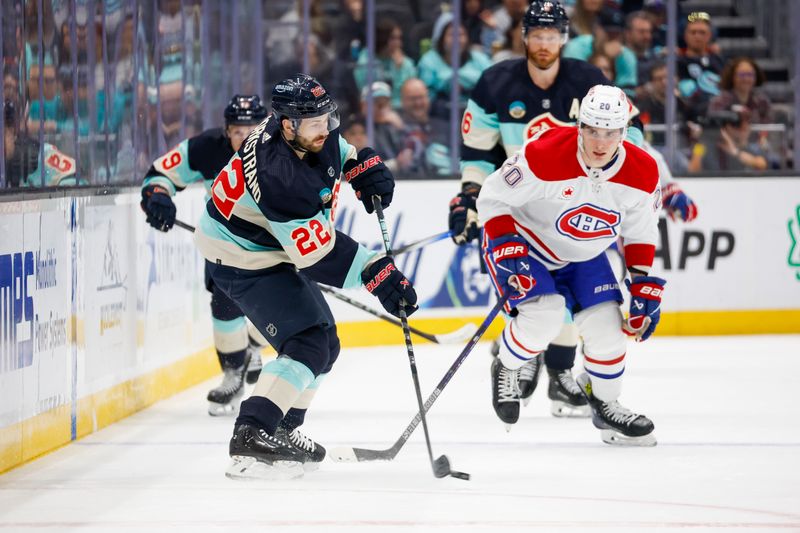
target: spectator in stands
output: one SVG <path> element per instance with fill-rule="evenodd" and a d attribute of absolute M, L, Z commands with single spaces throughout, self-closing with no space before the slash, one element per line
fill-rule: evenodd
<path fill-rule="evenodd" d="M 487 18 L 486 22 L 489 27 L 493 29 L 495 39 L 492 45 L 492 49 L 499 48 L 505 44 L 505 36 L 508 29 L 515 25 L 516 22 L 522 19 L 529 4 L 528 0 L 503 0 L 501 5 L 492 12 L 491 17 Z"/>
<path fill-rule="evenodd" d="M 632 96 L 637 84 L 636 58 L 633 52 L 622 44 L 622 34 L 624 26 L 624 18 L 621 12 L 616 9 L 605 7 L 600 11 L 597 24 L 594 29 L 594 33 L 581 35 L 569 40 L 563 49 L 562 56 L 586 61 L 595 53 L 607 56 L 613 60 L 616 77 L 611 80 L 616 85 L 625 90 Z"/>
<path fill-rule="evenodd" d="M 505 43 L 502 47 L 493 54 L 491 59 L 493 64 L 505 60 L 526 57 L 526 47 L 522 37 L 522 21 L 520 20 L 506 32 Z"/>
<path fill-rule="evenodd" d="M 405 126 L 405 145 L 411 148 L 413 153 L 412 161 L 407 170 L 409 174 L 422 177 L 431 177 L 449 175 L 451 170 L 450 165 L 450 154 L 448 146 L 449 122 L 443 119 L 430 116 L 431 103 L 427 86 L 419 78 L 411 78 L 405 82 L 401 88 L 402 111 L 401 116 Z"/>
<path fill-rule="evenodd" d="M 4 73 L 3 84 L 3 97 L 4 101 L 10 101 L 16 104 L 19 104 L 20 94 L 19 77 L 15 69 L 9 69 Z"/>
<path fill-rule="evenodd" d="M 627 15 L 624 38 L 625 45 L 633 52 L 636 57 L 637 63 L 637 82 L 639 86 L 649 80 L 648 75 L 653 64 L 658 61 L 662 54 L 657 54 L 653 47 L 653 24 L 650 16 L 642 11 L 634 11 Z"/>
<path fill-rule="evenodd" d="M 451 85 L 453 78 L 453 67 L 450 63 L 452 48 L 455 42 L 453 27 L 453 13 L 445 12 L 437 19 L 432 38 L 432 48 L 421 57 L 418 65 L 419 75 L 428 88 L 433 101 L 432 110 L 433 115 L 445 118 L 449 117 L 450 95 Z M 474 87 L 483 71 L 491 64 L 491 59 L 481 51 L 470 50 L 467 44 L 467 36 L 464 27 L 459 23 L 456 28 L 460 52 L 460 56 L 457 77 L 461 89 L 459 106 L 462 112 L 465 107 L 470 92 Z"/>
<path fill-rule="evenodd" d="M 392 109 L 391 101 L 392 93 L 391 87 L 385 82 L 377 81 L 372 84 L 374 127 L 374 136 L 373 147 L 383 160 L 385 164 L 393 173 L 405 173 L 412 164 L 413 149 L 406 145 L 404 132 L 405 126 L 398 113 Z M 367 89 L 362 90 L 362 115 L 367 116 L 366 107 Z"/>
<path fill-rule="evenodd" d="M 650 17 L 653 29 L 652 40 L 652 44 L 655 51 L 658 52 L 666 46 L 667 26 L 666 0 L 645 0 L 642 10 Z"/>
<path fill-rule="evenodd" d="M 616 76 L 614 62 L 610 57 L 603 53 L 596 50 L 587 60 L 589 63 L 599 68 L 604 75 L 610 80 L 614 80 Z"/>
<path fill-rule="evenodd" d="M 772 115 L 771 102 L 768 96 L 758 88 L 766 81 L 766 77 L 762 69 L 757 65 L 753 59 L 746 57 L 738 57 L 728 62 L 721 76 L 720 85 L 721 92 L 710 101 L 709 108 L 709 113 L 730 108 L 734 104 L 744 105 L 750 112 L 750 121 L 755 124 L 771 123 L 775 121 Z"/>
<path fill-rule="evenodd" d="M 710 16 L 704 12 L 693 12 L 688 15 L 684 36 L 686 47 L 679 50 L 678 55 L 677 73 L 679 78 L 679 89 L 682 96 L 687 99 L 690 109 L 690 120 L 696 121 L 706 113 L 711 98 L 719 94 L 719 87 L 720 75 L 724 66 L 723 59 L 711 50 L 710 46 L 712 37 L 712 24 Z"/>
<path fill-rule="evenodd" d="M 362 49 L 366 44 L 366 23 L 364 19 L 364 9 L 363 0 L 341 0 L 340 15 L 334 20 L 332 32 L 335 48 L 336 58 L 347 63 L 354 63 L 358 58 Z"/>
<path fill-rule="evenodd" d="M 462 21 L 467 31 L 468 36 L 468 40 L 471 46 L 476 46 L 485 53 L 491 53 L 492 46 L 496 39 L 496 34 L 494 29 L 491 24 L 493 23 L 492 12 L 484 6 L 484 0 L 461 0 L 462 4 Z"/>
<path fill-rule="evenodd" d="M 395 109 L 400 109 L 400 87 L 404 81 L 417 75 L 417 70 L 413 62 L 405 53 L 403 49 L 403 31 L 397 23 L 388 19 L 381 19 L 376 23 L 375 48 L 375 64 L 372 70 L 373 74 L 373 80 L 386 82 L 392 88 L 391 103 Z M 361 50 L 354 73 L 355 79 L 359 90 L 363 90 L 366 83 L 368 64 L 368 52 L 365 48 Z"/>
<path fill-rule="evenodd" d="M 358 151 L 369 146 L 366 130 L 364 117 L 361 115 L 350 115 L 343 123 L 342 134 L 345 140 L 350 144 Z"/>
<path fill-rule="evenodd" d="M 769 168 L 780 168 L 779 159 L 767 149 L 751 138 L 751 129 L 750 110 L 742 104 L 733 104 L 727 109 L 710 113 L 706 120 L 708 126 L 719 126 L 719 131 L 708 127 L 706 132 L 712 134 L 704 136 L 707 140 L 701 141 L 693 148 L 693 157 L 689 167 L 689 172 L 708 171 L 720 171 L 765 170 Z"/>
<path fill-rule="evenodd" d="M 570 38 L 581 35 L 592 35 L 596 22 L 600 12 L 603 7 L 603 0 L 577 0 L 574 8 L 570 16 Z"/>
<path fill-rule="evenodd" d="M 43 130 L 46 134 L 56 132 L 57 126 L 55 121 L 57 110 L 60 105 L 61 98 L 58 92 L 58 87 L 56 75 L 56 70 L 54 64 L 45 64 L 42 69 L 43 89 L 41 95 L 44 99 L 40 98 L 40 93 L 33 94 L 29 94 L 28 129 L 29 133 L 38 133 L 41 124 L 40 117 L 44 119 Z M 34 85 L 38 88 L 40 66 L 37 64 L 30 66 L 30 73 L 36 80 Z M 31 85 L 32 78 L 28 84 Z"/>
<path fill-rule="evenodd" d="M 303 4 L 305 0 L 296 0 L 293 6 L 280 17 L 277 23 L 270 24 L 266 37 L 266 56 L 277 63 L 284 63 L 291 59 L 294 52 L 294 43 L 297 36 L 302 33 Z M 323 44 L 329 44 L 332 39 L 332 32 L 328 25 L 328 18 L 323 12 L 321 0 L 311 0 L 310 11 L 310 19 L 311 32 L 317 35 Z"/>
<path fill-rule="evenodd" d="M 24 187 L 61 186 L 83 184 L 86 182 L 77 180 L 75 163 L 74 159 L 64 154 L 51 144 L 45 142 L 40 151 L 40 144 L 37 139 L 18 129 L 20 119 L 15 106 L 11 101 L 5 101 L 3 107 L 3 132 L 6 185 L 10 187 Z M 40 164 L 43 160 L 44 166 L 44 172 L 40 171 Z"/>
<path fill-rule="evenodd" d="M 665 113 L 668 73 L 667 65 L 662 61 L 654 64 L 648 74 L 649 81 L 643 84 L 635 101 L 640 113 L 639 118 L 646 128 L 647 140 L 653 145 L 659 148 L 665 145 L 665 140 L 663 131 L 654 132 L 648 131 L 647 126 L 652 124 L 660 126 L 665 125 Z M 676 91 L 677 102 L 676 121 L 681 125 L 685 120 L 686 104 Z"/>

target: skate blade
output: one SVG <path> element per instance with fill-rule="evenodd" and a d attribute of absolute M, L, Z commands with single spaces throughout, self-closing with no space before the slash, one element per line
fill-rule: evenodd
<path fill-rule="evenodd" d="M 238 414 L 239 406 L 238 402 L 235 403 L 221 404 L 213 402 L 209 402 L 208 409 L 208 414 L 211 416 L 235 416 Z"/>
<path fill-rule="evenodd" d="M 227 478 L 239 480 L 264 480 L 279 481 L 299 478 L 303 476 L 305 471 L 303 466 L 300 462 L 292 461 L 276 461 L 272 465 L 258 461 L 255 457 L 239 456 L 233 456 L 232 461 L 225 473 Z"/>
<path fill-rule="evenodd" d="M 562 401 L 554 400 L 551 404 L 551 414 L 556 417 L 573 418 L 589 418 L 592 414 L 590 405 L 578 406 L 572 405 Z"/>
<path fill-rule="evenodd" d="M 514 424 L 506 423 L 504 423 L 504 426 L 507 433 L 510 433 L 511 429 L 512 429 Z"/>
<path fill-rule="evenodd" d="M 656 446 L 657 442 L 656 438 L 652 433 L 644 436 L 636 437 L 627 436 L 616 431 L 608 429 L 603 429 L 601 432 L 601 437 L 604 443 L 616 446 L 620 446 L 651 447 Z"/>
<path fill-rule="evenodd" d="M 313 472 L 318 470 L 319 468 L 320 462 L 316 462 L 308 461 L 304 463 L 303 463 L 302 467 L 305 473 L 306 472 Z"/>

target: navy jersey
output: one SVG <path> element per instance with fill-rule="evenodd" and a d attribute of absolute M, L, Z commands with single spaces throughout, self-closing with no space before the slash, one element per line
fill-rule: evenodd
<path fill-rule="evenodd" d="M 355 287 L 361 284 L 360 272 L 374 254 L 348 236 L 333 229 L 342 168 L 347 159 L 356 159 L 356 150 L 340 137 L 338 129 L 331 132 L 319 154 L 308 153 L 302 161 L 281 137 L 279 122 L 271 116 L 251 132 L 238 151 L 213 181 L 205 211 L 199 222 L 196 240 L 201 253 L 211 262 L 248 270 L 269 268 L 284 263 L 293 264 L 316 281 L 340 287 Z"/>
<path fill-rule="evenodd" d="M 504 150 L 499 163 L 509 157 L 538 132 L 553 127 L 574 124 L 578 118 L 581 100 L 592 86 L 599 84 L 613 85 L 597 67 L 583 61 L 562 58 L 554 84 L 545 90 L 533 84 L 527 69 L 527 59 L 521 58 L 501 62 L 485 70 L 471 94 L 462 122 L 462 134 L 461 159 L 462 181 L 480 184 L 499 166 L 496 147 L 501 144 Z"/>
<path fill-rule="evenodd" d="M 173 195 L 190 184 L 202 180 L 207 191 L 221 169 L 229 162 L 234 152 L 229 140 L 221 128 L 214 128 L 202 132 L 198 135 L 182 141 L 168 152 L 155 160 L 148 171 L 142 187 L 155 184 L 165 187 Z"/>

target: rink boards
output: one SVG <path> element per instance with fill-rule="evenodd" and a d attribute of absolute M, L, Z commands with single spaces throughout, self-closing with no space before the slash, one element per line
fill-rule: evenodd
<path fill-rule="evenodd" d="M 0 445 L 0 472 L 98 429 L 216 373 L 217 365 L 212 347 L 208 299 L 202 281 L 202 260 L 194 249 L 190 233 L 177 227 L 166 235 L 149 229 L 139 208 L 139 192 L 133 189 L 115 195 L 49 198 L 0 203 Z M 800 180 L 793 178 L 725 179 L 684 180 L 686 191 L 699 205 L 699 218 L 691 224 L 661 223 L 661 238 L 655 272 L 668 279 L 659 334 L 666 335 L 800 332 Z M 488 278 L 480 272 L 476 247 L 457 248 L 447 239 L 397 258 L 400 269 L 413 278 L 423 307 L 411 320 L 419 328 L 436 333 L 454 330 L 466 321 L 479 322 L 491 300 Z M 385 213 L 395 247 L 446 230 L 447 204 L 456 187 L 454 182 L 399 182 L 392 205 Z M 332 304 L 344 346 L 358 346 L 403 343 L 399 330 L 336 300 Z M 336 214 L 336 225 L 373 249 L 381 248 L 380 231 L 374 215 L 367 215 L 345 184 Z M 177 196 L 179 219 L 194 224 L 203 206 L 203 189 L 190 189 Z M 376 308 L 378 302 L 364 291 L 347 291 L 348 295 Z"/>

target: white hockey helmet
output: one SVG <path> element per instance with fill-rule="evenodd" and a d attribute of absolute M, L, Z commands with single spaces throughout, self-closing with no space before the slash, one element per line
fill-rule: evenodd
<path fill-rule="evenodd" d="M 594 85 L 581 101 L 579 114 L 578 125 L 607 129 L 621 129 L 625 131 L 630 118 L 631 105 L 625 93 L 619 88 L 607 85 Z"/>

